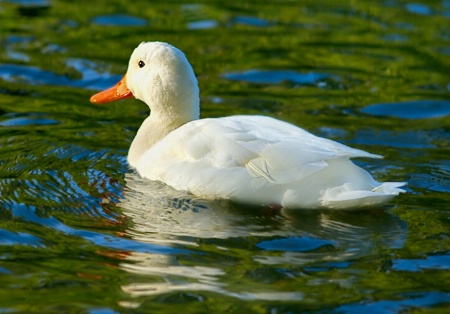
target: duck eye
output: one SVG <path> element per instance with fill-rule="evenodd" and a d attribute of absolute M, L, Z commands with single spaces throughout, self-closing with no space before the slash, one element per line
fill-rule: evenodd
<path fill-rule="evenodd" d="M 143 68 L 145 65 L 144 61 L 140 60 L 138 63 L 138 66 L 141 68 Z"/>

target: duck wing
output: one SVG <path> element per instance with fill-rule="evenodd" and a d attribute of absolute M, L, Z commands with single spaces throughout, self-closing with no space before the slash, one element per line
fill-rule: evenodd
<path fill-rule="evenodd" d="M 260 116 L 234 116 L 225 118 L 196 120 L 188 123 L 172 132 L 148 151 L 139 162 L 138 169 L 139 173 L 151 179 L 164 181 L 171 185 L 171 181 L 178 181 L 183 178 L 195 181 L 195 177 L 200 173 L 205 177 L 217 180 L 214 176 L 224 175 L 224 179 L 232 181 L 243 181 L 244 177 L 256 179 L 260 185 L 273 184 L 286 184 L 305 178 L 327 166 L 327 160 L 338 158 L 367 157 L 378 158 L 382 156 L 372 154 L 343 145 L 336 142 L 315 136 L 308 132 L 293 125 L 272 118 Z M 230 170 L 225 173 L 221 170 Z M 180 188 L 178 183 L 173 184 Z M 233 180 L 233 174 L 237 175 Z"/>

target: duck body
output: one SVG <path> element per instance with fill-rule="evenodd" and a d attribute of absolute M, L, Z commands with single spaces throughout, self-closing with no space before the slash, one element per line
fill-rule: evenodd
<path fill-rule="evenodd" d="M 321 138 L 293 125 L 273 118 L 261 116 L 234 116 L 210 119 L 199 119 L 199 98 L 198 84 L 191 66 L 182 52 L 169 44 L 157 42 L 141 44 L 132 54 L 126 77 L 114 87 L 93 96 L 90 100 L 96 104 L 133 96 L 142 100 L 149 105 L 151 113 L 141 126 L 130 148 L 127 161 L 142 176 L 151 180 L 160 181 L 178 190 L 187 191 L 201 198 L 216 199 L 227 199 L 243 203 L 292 208 L 321 208 L 348 209 L 377 206 L 385 203 L 405 190 L 399 188 L 406 183 L 398 182 L 380 183 L 374 180 L 369 173 L 354 164 L 349 158 L 360 157 L 381 158 L 381 156 L 354 149 L 331 140 Z M 142 70 L 148 65 L 148 70 Z"/>
<path fill-rule="evenodd" d="M 183 190 L 203 198 L 228 199 L 239 202 L 262 205 L 272 205 L 293 208 L 353 208 L 369 206 L 387 202 L 398 193 L 397 184 L 379 184 L 364 170 L 353 163 L 350 157 L 380 157 L 323 138 L 317 137 L 306 131 L 287 123 L 272 118 L 261 116 L 232 116 L 223 118 L 195 120 L 179 127 L 149 149 L 133 165 L 142 176 L 152 180 L 161 181 L 178 190 Z"/>

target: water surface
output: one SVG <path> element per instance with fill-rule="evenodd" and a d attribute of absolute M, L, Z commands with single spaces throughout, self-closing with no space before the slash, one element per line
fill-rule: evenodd
<path fill-rule="evenodd" d="M 379 1 L 375 2 L 301 1 L 248 3 L 168 1 L 110 1 L 93 4 L 88 1 L 66 2 L 56 1 L 5 1 L 0 4 L 0 262 L 0 313 L 287 313 L 446 313 L 450 305 L 450 193 L 449 30 L 450 4 L 446 1 Z M 382 208 L 358 211 L 277 210 L 199 199 L 143 179 L 127 167 L 126 154 L 131 141 L 149 108 L 135 99 L 99 106 L 89 104 L 90 95 L 115 83 L 125 73 L 129 55 L 138 43 L 149 40 L 168 41 L 184 51 L 192 64 L 200 82 L 203 118 L 240 114 L 264 114 L 296 124 L 316 134 L 386 157 L 380 160 L 354 160 L 381 181 L 408 181 L 407 191 Z"/>

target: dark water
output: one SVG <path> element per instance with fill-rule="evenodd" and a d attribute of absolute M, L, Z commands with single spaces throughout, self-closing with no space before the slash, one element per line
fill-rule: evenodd
<path fill-rule="evenodd" d="M 143 1 L 85 1 L 2 1 L 0 9 L 0 313 L 444 313 L 450 310 L 450 23 L 450 1 L 409 1 L 396 0 L 355 2 L 327 1 L 232 2 L 226 1 L 191 2 Z M 386 157 L 381 160 L 356 160 L 381 181 L 408 181 L 407 191 L 382 208 L 365 211 L 280 211 L 198 199 L 142 179 L 128 169 L 125 156 L 135 132 L 148 113 L 146 106 L 133 99 L 102 107 L 89 104 L 90 95 L 113 84 L 125 73 L 130 53 L 139 42 L 151 40 L 168 41 L 184 51 L 194 67 L 200 82 L 203 118 L 239 114 L 265 114 L 293 123 L 318 134 Z"/>

